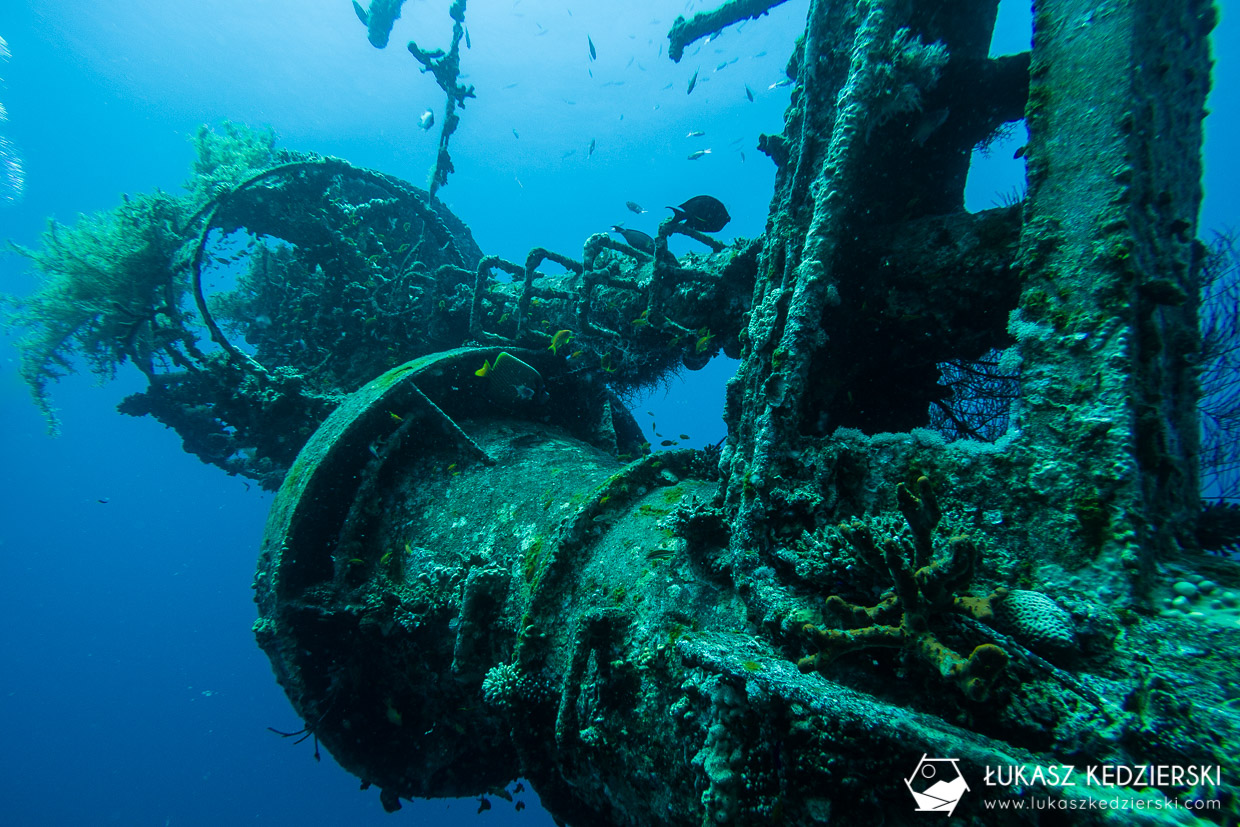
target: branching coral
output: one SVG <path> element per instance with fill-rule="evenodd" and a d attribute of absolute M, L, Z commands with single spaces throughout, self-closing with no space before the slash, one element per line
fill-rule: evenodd
<path fill-rule="evenodd" d="M 955 611 L 984 621 L 991 616 L 989 599 L 958 595 L 972 577 L 979 552 L 973 540 L 960 536 L 949 539 L 947 553 L 935 558 L 932 538 L 942 514 L 927 477 L 917 480 L 917 496 L 902 483 L 897 488 L 899 506 L 913 537 L 892 536 L 877 542 L 869 527 L 858 522 L 839 527 L 842 534 L 866 564 L 879 571 L 889 572 L 895 591 L 874 607 L 859 606 L 834 595 L 826 600 L 827 609 L 847 628 L 826 630 L 807 625 L 804 630 L 819 651 L 797 663 L 802 671 L 824 670 L 840 654 L 876 646 L 901 648 L 933 667 L 944 677 L 952 679 L 972 700 L 983 700 L 1008 661 L 1008 654 L 999 646 L 988 643 L 976 646 L 966 658 L 939 641 L 932 628 L 936 617 Z"/>
<path fill-rule="evenodd" d="M 55 430 L 55 420 L 48 393 L 48 384 L 74 371 L 73 355 L 83 356 L 94 373 L 108 378 L 128 359 L 150 376 L 157 352 L 175 362 L 193 349 L 193 340 L 181 325 L 179 306 L 187 286 L 186 270 L 175 262 L 182 240 L 179 229 L 187 211 L 182 201 L 159 192 L 127 199 L 118 208 L 82 218 L 70 228 L 51 221 L 38 250 L 16 248 L 33 263 L 43 283 L 31 297 L 20 301 L 8 324 L 27 330 L 17 344 L 22 356 L 21 372 L 39 406 Z"/>

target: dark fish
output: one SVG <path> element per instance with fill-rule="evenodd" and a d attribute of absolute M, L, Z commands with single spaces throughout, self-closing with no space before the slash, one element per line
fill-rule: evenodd
<path fill-rule="evenodd" d="M 676 219 L 690 229 L 701 232 L 719 232 L 731 219 L 724 205 L 716 198 L 705 195 L 699 195 L 688 200 L 678 207 L 666 207 L 673 211 Z"/>
<path fill-rule="evenodd" d="M 589 49 L 590 60 L 595 60 L 597 56 L 595 45 L 593 43 L 591 38 L 587 36 L 588 45 Z"/>
<path fill-rule="evenodd" d="M 596 147 L 596 143 L 595 139 L 591 139 L 588 147 L 587 158 L 591 157 Z"/>
<path fill-rule="evenodd" d="M 472 48 L 470 38 L 468 27 L 464 27 L 464 38 L 467 50 Z"/>
<path fill-rule="evenodd" d="M 652 255 L 655 253 L 655 242 L 653 238 L 644 232 L 637 230 L 625 228 L 619 225 L 614 225 L 610 231 L 622 236 L 627 244 L 640 251 Z"/>
<path fill-rule="evenodd" d="M 687 160 L 696 160 L 706 155 L 711 154 L 711 149 L 704 149 L 693 152 L 687 156 Z"/>
<path fill-rule="evenodd" d="M 698 79 L 698 72 L 701 70 L 695 70 L 694 74 L 693 74 L 688 83 L 687 94 L 691 94 L 695 87 Z"/>
<path fill-rule="evenodd" d="M 750 87 L 746 84 L 744 87 L 747 98 L 750 102 L 754 102 L 754 94 Z"/>
<path fill-rule="evenodd" d="M 643 214 L 647 211 L 638 204 L 632 201 L 626 201 L 625 206 L 632 212 L 636 214 Z"/>

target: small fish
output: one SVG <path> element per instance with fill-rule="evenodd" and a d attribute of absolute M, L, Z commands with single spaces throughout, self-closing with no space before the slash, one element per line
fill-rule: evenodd
<path fill-rule="evenodd" d="M 632 212 L 639 215 L 647 212 L 640 205 L 632 201 L 626 201 L 625 206 Z"/>
<path fill-rule="evenodd" d="M 729 65 L 729 61 L 724 61 L 717 65 L 715 72 L 718 72 L 725 68 Z"/>
<path fill-rule="evenodd" d="M 484 359 L 482 367 L 475 371 L 474 374 L 480 377 L 484 377 L 488 376 L 491 370 L 491 365 L 489 361 Z"/>
<path fill-rule="evenodd" d="M 704 136 L 706 133 L 700 130 L 695 130 L 687 133 L 686 138 L 692 138 Z"/>
<path fill-rule="evenodd" d="M 512 82 L 502 87 L 502 89 L 506 90 L 514 88 L 518 86 L 520 82 Z"/>
<path fill-rule="evenodd" d="M 702 150 L 698 150 L 688 155 L 687 158 L 689 160 L 696 160 L 706 155 L 711 154 L 711 149 L 704 149 Z"/>
<path fill-rule="evenodd" d="M 587 156 L 588 158 L 592 156 L 594 152 L 596 147 L 596 143 L 595 139 L 591 139 L 588 148 Z"/>
<path fill-rule="evenodd" d="M 424 130 L 429 130 L 434 124 L 435 120 L 433 111 L 427 109 L 420 117 L 418 122 L 420 127 Z"/>
<path fill-rule="evenodd" d="M 776 88 L 785 87 L 791 85 L 793 81 L 788 78 L 784 78 L 775 82 L 768 86 L 768 91 L 772 90 Z"/>
<path fill-rule="evenodd" d="M 464 38 L 467 50 L 472 48 L 470 38 L 468 27 L 464 27 Z"/>
<path fill-rule="evenodd" d="M 622 236 L 630 246 L 642 252 L 653 256 L 655 252 L 655 242 L 653 238 L 647 234 L 641 231 L 625 228 L 620 225 L 613 225 L 611 231 Z"/>
<path fill-rule="evenodd" d="M 564 329 L 555 333 L 550 344 L 549 348 L 553 353 L 558 355 L 558 349 L 572 339 L 573 335 L 570 330 Z"/>
<path fill-rule="evenodd" d="M 685 440 L 689 440 L 690 436 L 686 434 L 680 434 L 678 439 Z"/>
<path fill-rule="evenodd" d="M 661 447 L 668 447 L 673 446 L 679 444 L 677 441 L 669 439 L 665 439 L 660 442 Z"/>
<path fill-rule="evenodd" d="M 576 149 L 571 149 L 566 151 L 562 155 L 562 160 L 566 159 L 570 157 L 576 153 Z"/>
<path fill-rule="evenodd" d="M 714 334 L 704 327 L 705 333 L 698 338 L 695 344 L 695 352 L 699 354 L 706 352 L 710 347 L 711 340 L 714 338 Z"/>
<path fill-rule="evenodd" d="M 691 94 L 697 84 L 698 76 L 700 70 L 695 70 L 694 74 L 693 74 L 688 83 L 687 90 L 687 94 Z"/>
<path fill-rule="evenodd" d="M 397 414 L 391 411 L 388 411 L 389 415 L 391 419 L 397 422 L 404 422 L 403 418 Z"/>
<path fill-rule="evenodd" d="M 580 359 L 584 354 L 584 350 L 575 350 L 569 357 L 569 361 L 576 361 Z"/>
<path fill-rule="evenodd" d="M 591 38 L 587 34 L 587 39 L 589 51 L 590 60 L 592 61 L 596 59 L 597 55 L 596 49 Z"/>
<path fill-rule="evenodd" d="M 753 102 L 755 100 L 753 90 L 745 83 L 744 87 L 747 98 L 749 102 Z"/>
<path fill-rule="evenodd" d="M 625 68 L 629 68 L 633 64 L 635 60 L 635 56 L 631 56 L 629 60 L 626 64 Z"/>
<path fill-rule="evenodd" d="M 933 133 L 939 129 L 946 121 L 950 113 L 947 106 L 929 113 L 924 113 L 914 131 L 912 138 L 919 146 L 923 146 Z"/>
<path fill-rule="evenodd" d="M 515 128 L 512 129 L 512 134 L 513 134 L 515 138 L 519 139 L 520 135 L 519 134 Z"/>
<path fill-rule="evenodd" d="M 688 228 L 701 232 L 718 232 L 729 222 L 731 218 L 722 202 L 711 196 L 701 195 L 692 198 L 677 207 L 666 207 L 672 210 L 676 219 L 684 223 Z"/>

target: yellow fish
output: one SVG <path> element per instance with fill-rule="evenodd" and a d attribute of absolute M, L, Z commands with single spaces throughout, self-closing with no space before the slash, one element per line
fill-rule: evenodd
<path fill-rule="evenodd" d="M 572 331 L 565 329 L 556 332 L 553 337 L 549 348 L 553 353 L 558 355 L 558 348 L 572 340 Z"/>
<path fill-rule="evenodd" d="M 474 372 L 475 375 L 481 377 L 486 377 L 490 373 L 491 367 L 489 360 L 484 360 L 483 366 Z"/>
<path fill-rule="evenodd" d="M 706 351 L 710 346 L 710 341 L 714 338 L 714 334 L 710 333 L 708 329 L 706 329 L 706 333 L 697 339 L 695 346 L 695 352 L 700 354 Z"/>

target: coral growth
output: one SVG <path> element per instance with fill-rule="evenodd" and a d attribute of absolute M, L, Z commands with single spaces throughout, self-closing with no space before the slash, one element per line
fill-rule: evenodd
<path fill-rule="evenodd" d="M 955 682 L 971 700 L 984 700 L 1009 659 L 1006 650 L 989 642 L 976 646 L 966 658 L 939 641 L 932 627 L 939 616 L 956 611 L 984 621 L 992 616 L 989 598 L 976 598 L 958 595 L 972 577 L 979 552 L 971 539 L 961 536 L 950 538 L 946 554 L 935 556 L 931 537 L 942 515 L 927 477 L 918 478 L 916 496 L 902 482 L 897 489 L 899 506 L 913 537 L 891 536 L 878 542 L 868 526 L 859 522 L 841 526 L 840 531 L 868 566 L 889 573 L 895 590 L 874 607 L 859 606 L 832 594 L 826 601 L 827 609 L 847 628 L 823 630 L 808 624 L 803 628 L 819 652 L 798 662 L 801 671 L 824 670 L 837 656 L 860 649 L 875 647 L 900 647 Z"/>

